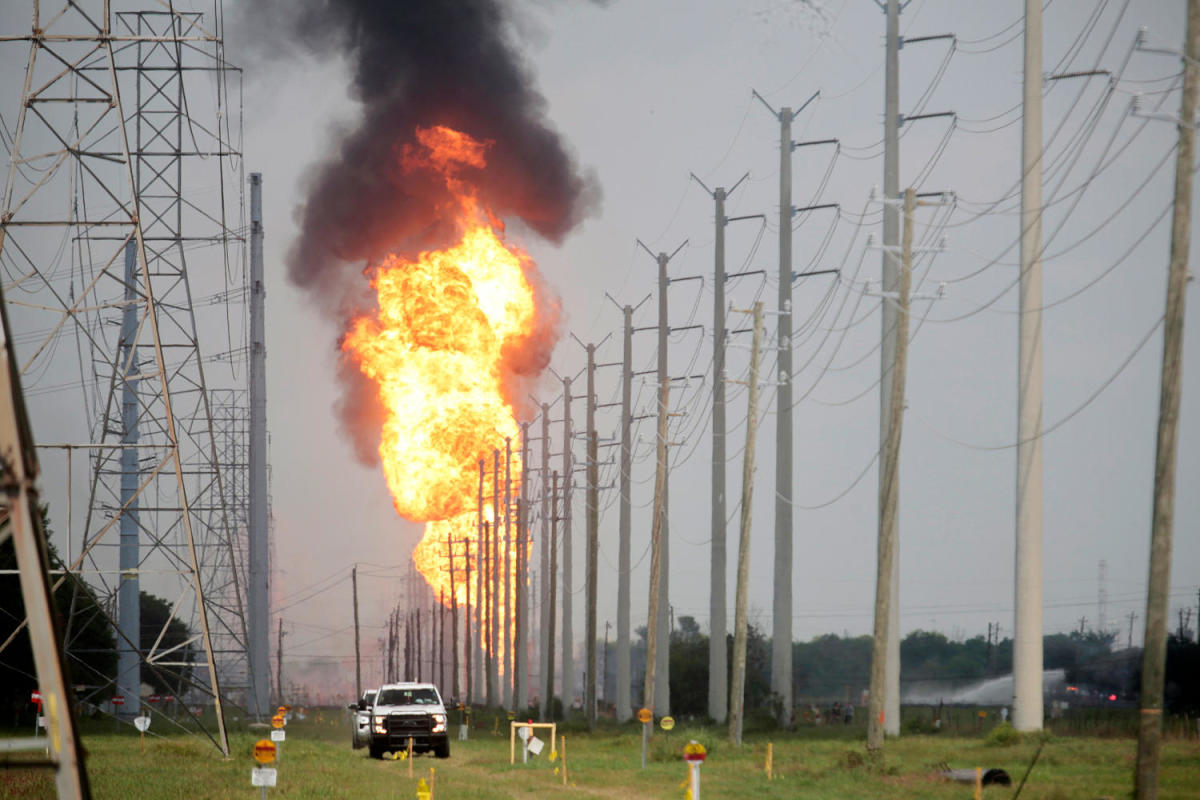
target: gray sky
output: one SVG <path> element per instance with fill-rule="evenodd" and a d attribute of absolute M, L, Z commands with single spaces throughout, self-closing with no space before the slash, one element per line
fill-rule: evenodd
<path fill-rule="evenodd" d="M 514 226 L 508 238 L 529 250 L 561 297 L 565 323 L 552 366 L 573 377 L 584 365 L 584 351 L 569 337 L 606 342 L 597 360 L 618 361 L 620 315 L 603 294 L 634 304 L 654 290 L 655 265 L 634 240 L 668 252 L 689 240 L 669 269 L 674 277 L 712 272 L 712 205 L 689 171 L 711 186 L 729 186 L 750 171 L 729 205 L 729 215 L 767 214 L 766 230 L 753 221 L 730 225 L 728 267 L 777 271 L 778 127 L 750 88 L 776 106 L 793 106 L 822 91 L 794 125 L 795 140 L 838 138 L 842 147 L 802 148 L 794 160 L 794 204 L 838 202 L 843 210 L 797 217 L 794 269 L 841 267 L 840 281 L 816 277 L 795 284 L 796 392 L 795 637 L 871 631 L 876 525 L 879 299 L 863 295 L 864 281 L 879 279 L 880 253 L 865 249 L 867 233 L 879 234 L 880 207 L 867 199 L 882 177 L 883 15 L 871 0 L 825 0 L 819 17 L 786 0 L 750 0 L 738 3 L 616 0 L 610 4 L 519 2 L 514 36 L 547 101 L 547 116 L 604 189 L 602 206 L 558 248 Z M 1107 561 L 1108 625 L 1125 639 L 1130 611 L 1138 613 L 1133 639 L 1142 637 L 1161 338 L 1155 330 L 1164 301 L 1175 128 L 1128 115 L 1133 91 L 1176 112 L 1178 59 L 1131 51 L 1138 26 L 1147 25 L 1155 45 L 1177 48 L 1184 15 L 1183 0 L 1049 4 L 1045 18 L 1045 72 L 1110 69 L 1118 79 L 1112 92 L 1102 77 L 1055 82 L 1046 95 L 1045 417 L 1045 466 L 1045 630 L 1058 632 L 1098 622 L 1098 563 Z M 900 22 L 906 36 L 955 33 L 959 41 L 912 44 L 901 51 L 901 111 L 958 112 L 953 131 L 945 118 L 911 122 L 901 130 L 901 185 L 956 192 L 956 206 L 918 211 L 917 238 L 929 245 L 946 235 L 947 250 L 916 264 L 923 294 L 945 282 L 945 298 L 915 303 L 901 470 L 901 626 L 977 636 L 993 621 L 1012 633 L 1016 399 L 1016 308 L 1022 4 L 912 0 Z M 381 472 L 358 465 L 334 417 L 337 330 L 286 280 L 283 262 L 310 170 L 359 111 L 346 93 L 346 66 L 327 59 L 260 62 L 238 51 L 246 43 L 230 30 L 229 59 L 249 65 L 245 90 L 247 167 L 264 174 L 268 294 L 268 379 L 277 598 L 294 653 L 336 666 L 341 681 L 351 660 L 349 569 L 358 562 L 366 643 L 380 634 L 422 527 L 396 518 Z M 670 601 L 676 612 L 708 623 L 710 383 L 677 393 L 672 476 Z M 1200 429 L 1196 421 L 1200 338 L 1192 319 L 1187 327 L 1171 608 L 1195 603 L 1200 577 Z M 769 629 L 773 539 L 774 393 L 762 394 L 753 524 L 751 604 L 755 623 Z M 653 428 L 642 422 L 634 474 L 633 625 L 645 624 Z M 615 620 L 616 492 L 609 489 L 601 501 L 600 624 Z M 730 566 L 734 565 L 746 393 L 729 387 Z M 670 289 L 671 325 L 712 324 L 711 280 L 676 284 Z M 670 359 L 675 374 L 710 373 L 711 340 L 693 331 L 672 336 Z M 761 297 L 771 309 L 776 287 L 756 276 L 728 283 L 728 300 L 741 309 Z M 576 493 L 576 631 L 583 633 L 582 491 Z M 619 371 L 606 368 L 597 379 L 601 403 L 619 398 Z M 652 333 L 635 336 L 635 370 L 654 365 Z M 728 376 L 745 376 L 748 352 L 730 349 Z M 600 416 L 600 436 L 615 435 L 618 417 L 612 408 Z M 652 409 L 652 388 L 637 385 L 638 414 Z M 654 303 L 645 304 L 634 324 L 654 324 Z M 548 377 L 539 395 L 552 401 L 562 388 Z"/>

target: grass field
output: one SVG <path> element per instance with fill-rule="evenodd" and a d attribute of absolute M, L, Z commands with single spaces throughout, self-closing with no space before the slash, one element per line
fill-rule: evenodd
<path fill-rule="evenodd" d="M 590 733 L 566 731 L 568 785 L 562 785 L 561 756 L 552 764 L 543 757 L 509 767 L 507 734 L 499 735 L 505 724 L 488 723 L 472 731 L 471 742 L 453 742 L 451 759 L 414 758 L 412 778 L 406 760 L 375 760 L 349 746 L 349 723 L 343 711 L 328 710 L 290 723 L 280 757 L 278 786 L 267 793 L 273 798 L 414 798 L 418 779 L 435 770 L 435 797 L 488 799 L 563 796 L 626 798 L 683 798 L 686 769 L 680 753 L 688 739 L 699 739 L 710 751 L 702 772 L 702 796 L 715 798 L 970 798 L 972 786 L 947 782 L 936 774 L 942 768 L 1001 767 L 1013 775 L 1014 787 L 987 787 L 985 797 L 1011 798 L 1039 743 L 1032 739 L 1008 746 L 989 744 L 985 738 L 944 734 L 905 736 L 887 743 L 883 765 L 864 764 L 861 732 L 843 728 L 805 729 L 796 734 L 750 735 L 741 750 L 728 745 L 718 728 L 675 729 L 668 739 L 660 730 L 653 739 L 647 770 L 640 770 L 640 736 L 635 725 Z M 107 724 L 84 734 L 93 793 L 97 798 L 257 798 L 260 790 L 250 786 L 252 743 L 267 734 L 243 729 L 231 733 L 232 757 L 225 761 L 207 739 L 188 736 L 148 737 L 146 753 L 141 754 L 136 732 L 114 732 Z M 1135 742 L 1127 738 L 1049 737 L 1021 798 L 1060 800 L 1130 797 Z M 1168 739 L 1161 760 L 1160 797 L 1165 800 L 1200 797 L 1200 739 Z M 0 798 L 47 798 L 55 795 L 49 774 L 25 769 L 0 770 Z M 768 740 L 774 744 L 774 780 L 768 780 L 763 769 Z"/>

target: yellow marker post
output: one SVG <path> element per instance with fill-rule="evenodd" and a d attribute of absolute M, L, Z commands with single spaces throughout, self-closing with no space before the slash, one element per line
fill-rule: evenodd
<path fill-rule="evenodd" d="M 430 767 L 429 787 L 430 791 L 430 800 L 434 800 L 435 792 L 435 767 Z"/>
<path fill-rule="evenodd" d="M 975 787 L 974 796 L 975 800 L 982 800 L 982 767 L 975 767 Z"/>
<path fill-rule="evenodd" d="M 407 753 L 406 757 L 408 761 L 408 768 L 409 778 L 413 777 L 413 740 L 410 736 L 407 741 Z"/>
<path fill-rule="evenodd" d="M 567 769 L 566 746 L 565 747 L 566 739 L 565 734 L 561 738 L 561 750 L 562 760 L 561 764 L 562 774 L 562 780 L 563 786 L 567 786 Z"/>
<path fill-rule="evenodd" d="M 768 742 L 767 747 L 767 751 L 765 767 L 766 776 L 768 780 L 773 780 L 773 743 Z"/>

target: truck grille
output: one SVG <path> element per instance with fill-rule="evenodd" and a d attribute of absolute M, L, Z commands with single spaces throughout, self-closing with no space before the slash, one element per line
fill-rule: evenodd
<path fill-rule="evenodd" d="M 429 714 L 411 715 L 391 714 L 388 718 L 388 733 L 404 735 L 427 734 L 431 733 L 433 724 L 432 718 Z"/>

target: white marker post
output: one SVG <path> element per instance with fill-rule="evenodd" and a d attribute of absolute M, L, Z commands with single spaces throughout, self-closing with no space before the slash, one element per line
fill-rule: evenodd
<path fill-rule="evenodd" d="M 145 754 L 145 731 L 149 728 L 151 721 L 150 717 L 142 715 L 137 717 L 133 720 L 135 727 L 139 732 L 140 736 L 141 752 Z"/>

